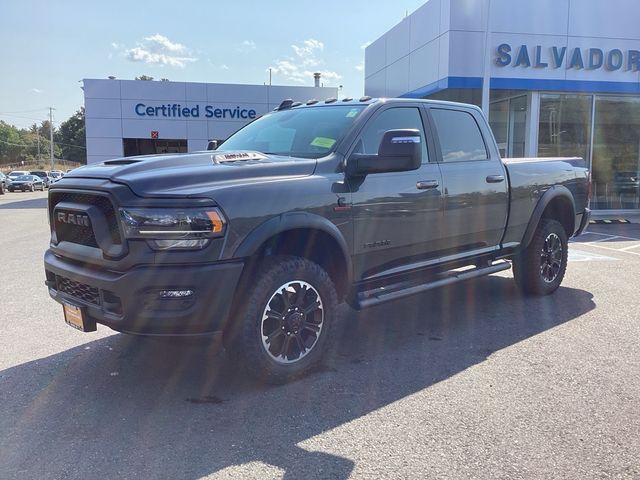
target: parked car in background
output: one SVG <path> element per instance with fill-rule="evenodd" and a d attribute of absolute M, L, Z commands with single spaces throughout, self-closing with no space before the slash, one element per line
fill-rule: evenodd
<path fill-rule="evenodd" d="M 42 180 L 44 184 L 45 188 L 49 188 L 50 184 L 52 183 L 48 171 L 38 170 L 36 171 L 32 171 L 31 170 L 30 175 L 34 175 L 40 177 Z"/>
<path fill-rule="evenodd" d="M 51 179 L 51 183 L 54 183 L 60 179 L 64 176 L 64 173 L 59 171 L 51 171 L 49 175 L 50 179 Z"/>
<path fill-rule="evenodd" d="M 3 195 L 7 189 L 8 185 L 8 181 L 9 182 L 6 176 L 1 171 L 0 174 L 0 195 Z"/>
<path fill-rule="evenodd" d="M 7 176 L 8 178 L 11 182 L 17 178 L 17 177 L 31 174 L 27 171 L 11 171 Z"/>
<path fill-rule="evenodd" d="M 9 192 L 19 191 L 32 191 L 38 190 L 45 191 L 45 185 L 43 179 L 36 175 L 22 175 L 13 180 L 8 187 Z"/>

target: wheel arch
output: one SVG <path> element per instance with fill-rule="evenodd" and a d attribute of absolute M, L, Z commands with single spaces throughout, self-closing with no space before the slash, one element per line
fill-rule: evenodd
<path fill-rule="evenodd" d="M 244 295 L 255 279 L 255 273 L 265 257 L 276 255 L 292 255 L 304 257 L 319 264 L 329 275 L 335 286 L 339 301 L 346 296 L 351 285 L 353 277 L 351 259 L 346 241 L 337 227 L 326 218 L 303 212 L 294 212 L 274 217 L 258 226 L 242 241 L 233 254 L 233 258 L 245 258 L 246 262 L 232 302 L 231 312 L 235 312 L 239 310 Z M 223 336 L 226 345 L 230 345 L 237 332 L 234 326 L 237 322 L 232 313 L 226 323 Z"/>
<path fill-rule="evenodd" d="M 519 250 L 526 248 L 530 243 L 537 228 L 542 218 L 547 218 L 554 219 L 560 222 L 565 230 L 568 238 L 572 236 L 575 230 L 575 202 L 569 189 L 561 185 L 556 185 L 547 190 L 541 198 L 534 209 L 520 246 Z"/>

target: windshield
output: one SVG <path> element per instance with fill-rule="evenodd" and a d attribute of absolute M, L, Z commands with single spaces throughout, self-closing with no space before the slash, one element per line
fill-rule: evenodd
<path fill-rule="evenodd" d="M 30 181 L 32 180 L 32 176 L 28 175 L 21 175 L 17 177 L 16 180 L 21 181 Z"/>
<path fill-rule="evenodd" d="M 248 150 L 271 154 L 305 158 L 319 158 L 328 154 L 343 137 L 365 106 L 340 105 L 327 107 L 312 107 L 282 111 L 269 114 L 258 119 L 240 130 L 230 137 L 218 150 L 222 152 L 227 151 Z"/>
<path fill-rule="evenodd" d="M 25 172 L 19 172 L 21 171 L 15 172 L 16 171 L 9 173 L 9 176 L 20 176 L 25 175 Z"/>

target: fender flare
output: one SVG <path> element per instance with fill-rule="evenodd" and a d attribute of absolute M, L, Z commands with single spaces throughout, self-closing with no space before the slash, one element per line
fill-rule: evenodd
<path fill-rule="evenodd" d="M 554 185 L 546 191 L 538 201 L 534 209 L 519 248 L 521 250 L 527 247 L 531 241 L 546 208 L 550 203 L 553 200 L 557 198 L 564 198 L 570 202 L 572 211 L 571 214 L 574 224 L 571 235 L 575 229 L 575 202 L 571 191 L 563 185 Z"/>
<path fill-rule="evenodd" d="M 329 220 L 321 216 L 304 212 L 288 212 L 272 218 L 255 227 L 243 240 L 233 253 L 232 258 L 240 258 L 249 257 L 255 254 L 265 241 L 274 236 L 287 231 L 297 229 L 312 229 L 321 231 L 331 236 L 339 246 L 341 255 L 344 261 L 347 276 L 346 283 L 347 287 L 352 284 L 353 274 L 353 269 L 347 243 L 339 229 Z"/>

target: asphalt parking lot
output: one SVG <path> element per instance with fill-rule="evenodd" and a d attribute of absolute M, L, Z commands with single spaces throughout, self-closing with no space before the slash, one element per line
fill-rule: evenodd
<path fill-rule="evenodd" d="M 60 305 L 49 299 L 44 283 L 42 257 L 47 245 L 46 192 L 0 195 L 0 273 L 0 479 L 27 478 L 287 478 L 640 478 L 640 225 L 597 225 L 570 246 L 571 260 L 563 286 L 551 297 L 525 298 L 516 291 L 509 271 L 359 313 L 346 309 L 339 330 L 340 343 L 319 371 L 299 381 L 279 388 L 248 381 L 224 356 L 204 342 L 144 339 L 118 334 L 100 326 L 97 333 L 84 334 L 65 326 Z"/>

